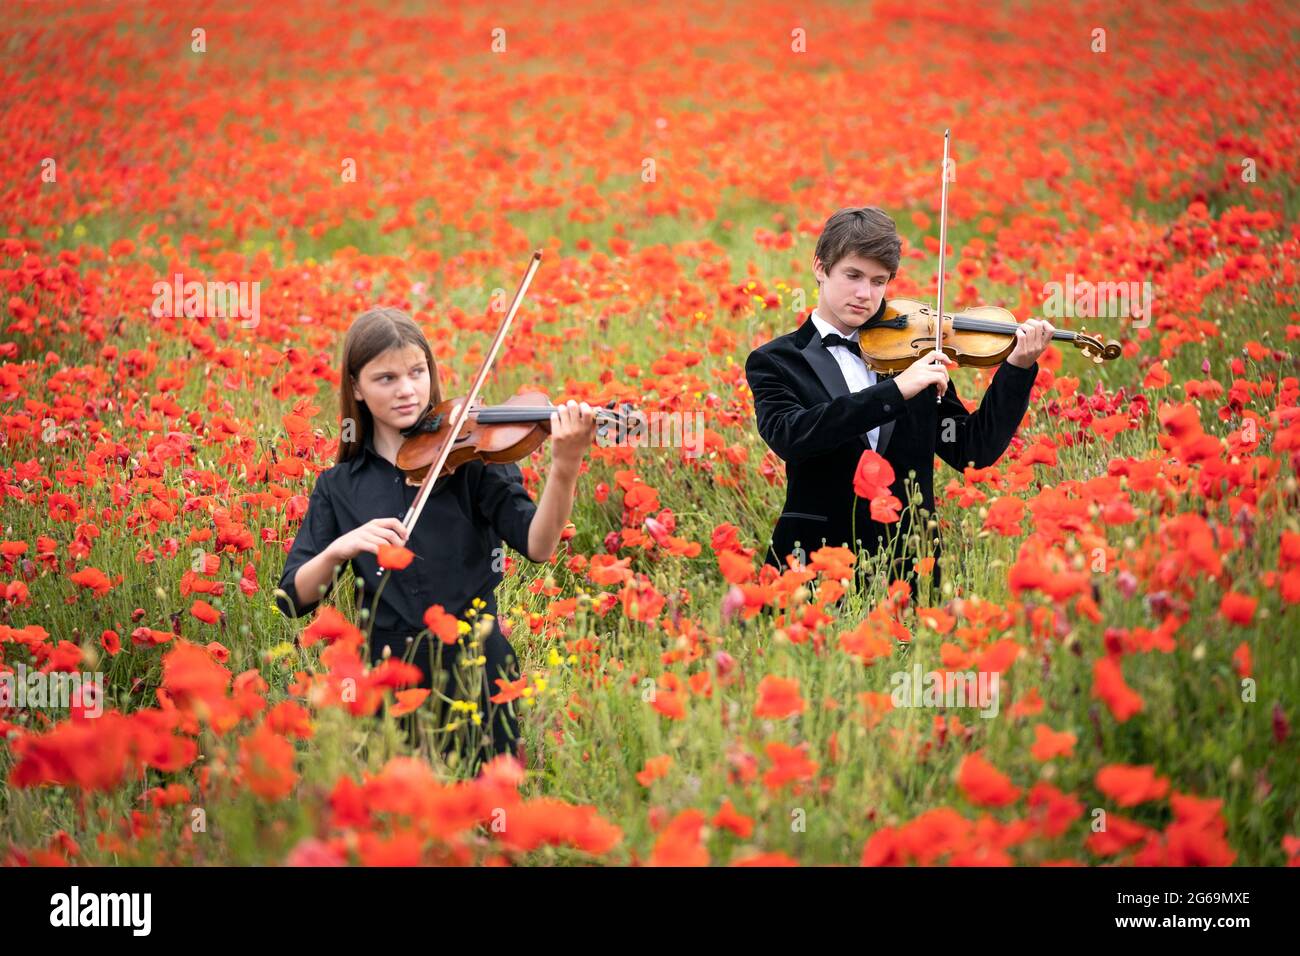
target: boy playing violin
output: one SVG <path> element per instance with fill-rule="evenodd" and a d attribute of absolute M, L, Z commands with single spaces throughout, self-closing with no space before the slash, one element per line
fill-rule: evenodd
<path fill-rule="evenodd" d="M 1053 328 L 1047 321 L 1030 319 L 1017 330 L 1014 349 L 998 369 L 978 409 L 971 413 L 960 400 L 947 371 L 953 360 L 934 350 L 894 376 L 877 375 L 860 356 L 859 332 L 884 318 L 888 283 L 897 275 L 902 245 L 893 220 L 878 207 L 842 208 L 828 219 L 814 251 L 813 267 L 819 288 L 819 304 L 802 326 L 754 350 L 746 361 L 746 376 L 753 394 L 759 434 L 787 466 L 787 498 L 770 540 L 766 562 L 783 569 L 793 554 L 797 565 L 822 545 L 864 547 L 875 555 L 891 541 L 891 579 L 906 577 L 917 587 L 902 556 L 912 530 L 907 510 L 896 527 L 873 520 L 869 502 L 855 495 L 853 476 L 865 448 L 888 460 L 895 477 L 890 492 L 906 505 L 909 475 L 920 492 L 919 515 L 938 555 L 933 484 L 935 454 L 956 469 L 991 466 L 1005 452 L 1027 409 L 1039 358 L 1051 340 Z"/>

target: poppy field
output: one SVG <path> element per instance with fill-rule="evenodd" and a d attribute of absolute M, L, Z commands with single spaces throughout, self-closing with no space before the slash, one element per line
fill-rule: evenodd
<path fill-rule="evenodd" d="M 794 7 L 781 3 L 436 5 L 284 1 L 189 10 L 170 4 L 13 5 L 0 28 L 0 191 L 0 857 L 7 865 L 848 865 L 1277 866 L 1300 864 L 1300 399 L 1297 196 L 1300 10 L 1284 3 L 899 3 Z M 435 746 L 488 720 L 467 696 L 446 727 L 402 660 L 367 666 L 365 618 L 346 577 L 308 621 L 282 615 L 273 595 L 314 483 L 339 448 L 340 339 L 356 315 L 378 304 L 407 310 L 428 334 L 443 395 L 464 394 L 533 248 L 545 255 L 484 393 L 492 401 L 535 387 L 551 397 L 631 406 L 675 424 L 649 442 L 596 443 L 583 465 L 570 525 L 550 563 L 509 553 L 498 605 L 522 678 L 490 682 L 493 706 L 515 708 L 524 731 L 523 753 L 473 769 Z M 811 256 L 823 220 L 842 206 L 879 205 L 896 220 L 905 249 L 889 294 L 935 301 L 943 129 L 952 128 L 945 305 L 991 304 L 1120 343 L 1121 357 L 1099 364 L 1062 341 L 1042 356 L 1027 415 L 1006 454 L 990 468 L 935 471 L 943 585 L 930 585 L 934 554 L 916 541 L 917 595 L 864 552 L 825 546 L 782 573 L 762 562 L 784 495 L 785 465 L 759 437 L 744 362 L 754 348 L 799 326 L 818 302 Z M 888 516 L 909 503 L 886 500 L 889 464 L 867 455 L 852 489 Z M 427 639 L 472 648 L 478 628 L 430 608 Z M 952 376 L 973 410 L 994 370 L 963 368 Z M 542 491 L 550 448 L 519 463 L 534 498 Z M 415 719 L 425 745 L 409 747 L 401 718 Z M 470 682 L 490 680 L 465 653 Z"/>

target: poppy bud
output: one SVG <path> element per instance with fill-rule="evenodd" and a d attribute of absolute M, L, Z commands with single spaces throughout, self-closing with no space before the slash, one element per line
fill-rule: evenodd
<path fill-rule="evenodd" d="M 1290 730 L 1290 724 L 1285 712 L 1280 704 L 1275 704 L 1272 715 L 1272 722 L 1273 736 L 1278 743 L 1283 743 L 1288 737 Z"/>
<path fill-rule="evenodd" d="M 647 516 L 644 520 L 644 528 L 656 542 L 662 546 L 666 543 L 668 532 L 662 523 L 653 517 Z"/>
<path fill-rule="evenodd" d="M 1126 569 L 1120 571 L 1116 579 L 1117 586 L 1121 594 L 1126 598 L 1132 598 L 1136 592 L 1138 581 L 1136 577 Z"/>
<path fill-rule="evenodd" d="M 744 593 L 738 585 L 733 585 L 722 599 L 721 606 L 721 612 L 724 623 L 728 621 L 745 605 Z"/>

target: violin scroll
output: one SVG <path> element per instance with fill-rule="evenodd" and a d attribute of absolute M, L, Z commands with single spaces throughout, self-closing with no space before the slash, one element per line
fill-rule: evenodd
<path fill-rule="evenodd" d="M 1122 353 L 1122 347 L 1117 341 L 1111 340 L 1104 343 L 1097 337 L 1086 334 L 1082 328 L 1073 335 L 1073 343 L 1082 353 L 1086 358 L 1090 358 L 1096 364 L 1119 358 Z"/>

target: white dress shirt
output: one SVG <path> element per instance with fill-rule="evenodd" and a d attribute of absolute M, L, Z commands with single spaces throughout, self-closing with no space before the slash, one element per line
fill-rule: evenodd
<path fill-rule="evenodd" d="M 876 372 L 868 367 L 863 359 L 841 346 L 832 346 L 828 350 L 835 359 L 840 368 L 850 392 L 855 393 L 876 384 L 878 380 Z M 811 318 L 819 337 L 833 333 L 838 335 L 842 334 L 827 322 L 814 309 Z M 879 427 L 871 430 L 867 435 L 873 452 L 876 448 L 879 434 Z M 851 334 L 843 337 L 853 341 L 858 341 L 859 332 L 856 328 Z"/>

